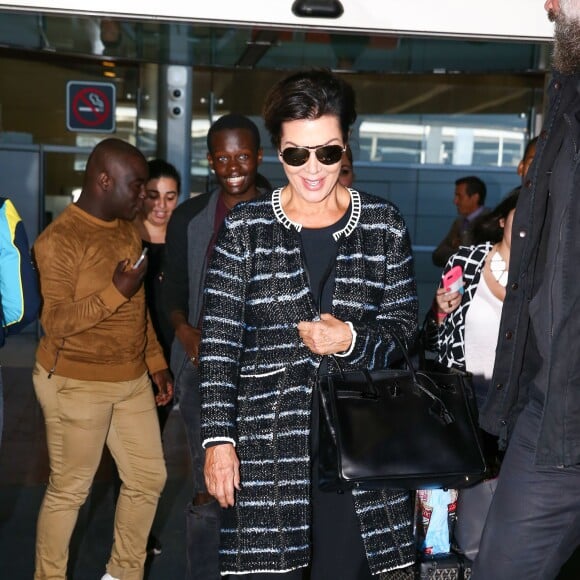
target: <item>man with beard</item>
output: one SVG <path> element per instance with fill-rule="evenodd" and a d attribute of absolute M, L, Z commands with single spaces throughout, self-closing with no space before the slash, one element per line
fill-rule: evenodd
<path fill-rule="evenodd" d="M 218 187 L 213 191 L 188 200 L 176 208 L 169 222 L 166 237 L 164 293 L 165 306 L 175 333 L 171 359 L 179 401 L 179 408 L 184 421 L 192 460 L 193 478 L 193 499 L 186 512 L 187 553 L 186 580 L 213 580 L 219 578 L 218 559 L 221 507 L 207 492 L 203 472 L 205 452 L 201 446 L 200 423 L 201 402 L 199 392 L 200 376 L 198 370 L 198 361 L 201 332 L 202 303 L 206 269 L 221 225 L 229 210 L 237 203 L 255 198 L 260 192 L 256 184 L 258 166 L 262 160 L 259 131 L 251 120 L 239 114 L 227 114 L 213 123 L 207 135 L 208 162 L 218 181 Z"/>
<path fill-rule="evenodd" d="M 523 185 L 514 219 L 507 295 L 504 304 L 492 385 L 479 418 L 484 430 L 497 434 L 504 445 L 509 442 L 473 572 L 473 580 L 553 579 L 580 543 L 580 364 L 580 231 L 580 160 L 576 145 L 580 136 L 580 0 L 548 0 L 544 5 L 555 24 L 554 76 L 549 89 L 550 110 L 537 144 L 536 154 Z"/>

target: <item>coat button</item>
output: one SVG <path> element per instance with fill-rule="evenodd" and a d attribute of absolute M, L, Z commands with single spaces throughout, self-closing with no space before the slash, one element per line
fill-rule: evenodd
<path fill-rule="evenodd" d="M 520 287 L 519 286 L 517 282 L 514 282 L 513 284 L 512 282 L 511 289 L 515 291 L 516 290 Z"/>
<path fill-rule="evenodd" d="M 554 86 L 553 84 L 554 89 L 559 90 L 561 88 L 561 84 L 560 81 L 558 81 L 554 82 Z"/>
<path fill-rule="evenodd" d="M 540 138 L 542 139 L 546 139 L 548 135 L 548 131 L 545 129 L 543 129 L 540 134 Z"/>
<path fill-rule="evenodd" d="M 513 337 L 513 334 L 511 330 L 508 330 L 507 332 L 506 330 L 505 337 L 508 341 L 509 340 Z"/>
<path fill-rule="evenodd" d="M 501 391 L 503 389 L 503 385 L 502 383 L 498 383 L 497 385 L 496 383 L 496 390 Z"/>
<path fill-rule="evenodd" d="M 520 230 L 518 234 L 520 238 L 525 238 L 527 234 L 528 233 L 524 230 Z"/>
<path fill-rule="evenodd" d="M 527 181 L 526 179 L 525 186 L 527 189 L 531 188 L 532 184 L 533 184 L 532 180 L 528 179 Z"/>

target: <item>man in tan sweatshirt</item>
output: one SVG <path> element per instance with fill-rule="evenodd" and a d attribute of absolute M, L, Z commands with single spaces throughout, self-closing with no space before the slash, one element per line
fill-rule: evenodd
<path fill-rule="evenodd" d="M 146 551 L 146 541 L 167 475 L 155 406 L 169 403 L 173 389 L 169 372 L 146 309 L 142 282 L 147 266 L 146 258 L 136 266 L 141 250 L 141 240 L 131 221 L 135 217 L 148 175 L 146 160 L 136 148 L 119 139 L 106 139 L 95 147 L 88 160 L 82 192 L 76 204 L 72 204 L 41 233 L 34 245 L 34 253 L 39 272 L 43 303 L 41 318 L 44 334 L 38 347 L 33 375 L 34 388 L 45 418 L 50 464 L 50 478 L 39 516 L 37 530 L 35 580 L 65 579 L 69 544 L 79 511 L 89 492 L 105 443 L 116 462 L 122 481 L 115 518 L 114 543 L 104 580 L 142 580 Z M 156 397 L 151 390 L 150 376 L 159 389 Z"/>

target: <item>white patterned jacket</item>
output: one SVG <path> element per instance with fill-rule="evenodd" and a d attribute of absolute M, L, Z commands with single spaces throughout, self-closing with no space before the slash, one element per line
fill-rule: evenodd
<path fill-rule="evenodd" d="M 462 246 L 455 254 L 451 256 L 444 269 L 443 276 L 453 267 L 459 265 L 463 268 L 464 293 L 459 307 L 449 315 L 441 325 L 437 327 L 437 344 L 435 348 L 439 361 L 447 367 L 465 370 L 465 318 L 477 289 L 485 260 L 493 246 L 492 242 L 471 246 Z"/>

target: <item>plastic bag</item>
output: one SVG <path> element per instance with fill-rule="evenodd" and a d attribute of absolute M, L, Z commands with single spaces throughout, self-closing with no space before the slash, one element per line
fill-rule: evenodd
<path fill-rule="evenodd" d="M 416 494 L 416 535 L 419 549 L 423 554 L 431 555 L 449 553 L 451 548 L 451 540 L 456 517 L 457 501 L 458 493 L 456 489 L 431 489 L 427 490 L 418 490 Z"/>

